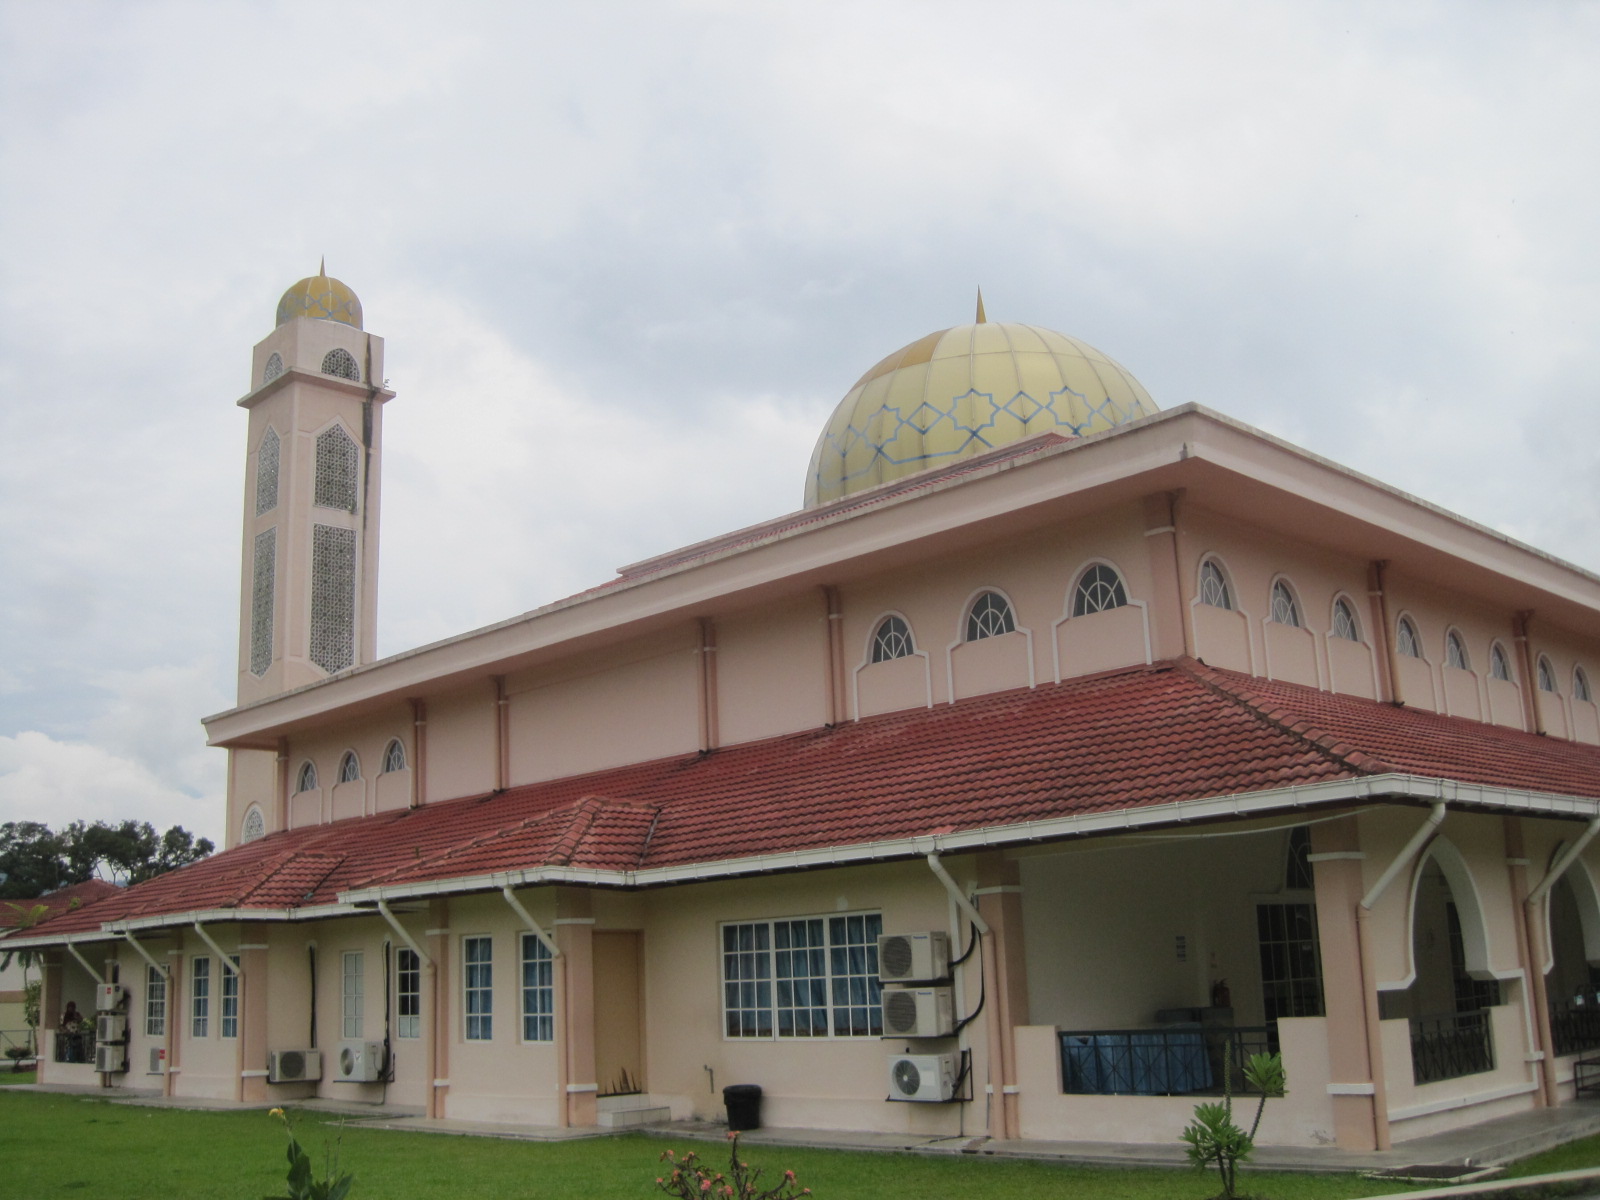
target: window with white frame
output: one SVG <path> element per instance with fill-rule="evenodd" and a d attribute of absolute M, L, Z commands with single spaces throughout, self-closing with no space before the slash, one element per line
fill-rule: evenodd
<path fill-rule="evenodd" d="M 238 955 L 231 955 L 227 962 L 232 964 L 233 969 L 229 969 L 227 963 L 223 964 L 221 979 L 220 1036 L 229 1039 L 238 1037 L 239 1014 L 240 978 L 237 970 L 240 960 Z"/>
<path fill-rule="evenodd" d="M 523 933 L 521 952 L 522 977 L 521 995 L 522 1036 L 524 1041 L 550 1042 L 554 1039 L 553 1021 L 554 1012 L 553 958 L 549 949 L 542 940 L 532 933 Z"/>
<path fill-rule="evenodd" d="M 1587 675 L 1581 667 L 1575 667 L 1573 678 L 1573 699 L 1592 703 L 1592 693 Z"/>
<path fill-rule="evenodd" d="M 406 769 L 406 758 L 403 743 L 397 738 L 391 740 L 386 748 L 381 769 L 384 773 L 394 772 Z"/>
<path fill-rule="evenodd" d="M 1234 607 L 1231 591 L 1222 570 L 1215 560 L 1207 559 L 1201 565 L 1199 597 L 1200 603 L 1209 606 L 1231 611 Z"/>
<path fill-rule="evenodd" d="M 915 652 L 913 636 L 906 622 L 898 616 L 889 615 L 880 622 L 874 634 L 870 662 L 877 663 L 889 661 L 909 656 Z"/>
<path fill-rule="evenodd" d="M 1539 659 L 1537 668 L 1538 686 L 1541 691 L 1554 694 L 1558 692 L 1555 671 L 1548 657 L 1541 655 Z"/>
<path fill-rule="evenodd" d="M 730 923 L 722 926 L 724 1032 L 729 1038 L 878 1037 L 882 1035 L 881 995 L 878 979 L 877 940 L 882 931 L 882 916 L 874 912 L 765 921 Z"/>
<path fill-rule="evenodd" d="M 198 956 L 192 960 L 191 985 L 191 1037 L 204 1038 L 209 1036 L 211 985 L 210 971 L 211 961 L 209 956 Z"/>
<path fill-rule="evenodd" d="M 144 1012 L 145 1016 L 144 1027 L 145 1035 L 151 1037 L 164 1037 L 166 1032 L 167 981 L 165 972 L 152 965 L 146 965 L 146 978 Z"/>
<path fill-rule="evenodd" d="M 1493 679 L 1510 682 L 1512 677 L 1509 658 L 1503 647 L 1498 643 L 1491 645 L 1490 664 L 1490 674 Z"/>
<path fill-rule="evenodd" d="M 1271 620 L 1276 623 L 1297 628 L 1303 626 L 1298 603 L 1291 588 L 1284 580 L 1278 580 L 1273 584 L 1271 596 Z"/>
<path fill-rule="evenodd" d="M 421 1034 L 421 969 L 420 958 L 417 952 L 407 947 L 399 947 L 396 953 L 396 1003 L 397 1015 L 396 1034 L 398 1038 L 411 1039 L 419 1038 Z"/>
<path fill-rule="evenodd" d="M 358 781 L 361 777 L 359 761 L 354 751 L 346 751 L 341 760 L 338 781 L 344 783 Z"/>
<path fill-rule="evenodd" d="M 1128 602 L 1123 582 L 1115 569 L 1106 564 L 1095 563 L 1085 570 L 1079 578 L 1074 591 L 1072 610 L 1073 617 L 1085 616 L 1126 606 Z"/>
<path fill-rule="evenodd" d="M 965 628 L 965 641 L 972 642 L 1013 632 L 1016 628 L 1014 616 L 1009 602 L 997 592 L 987 591 L 979 595 L 969 610 Z"/>
<path fill-rule="evenodd" d="M 465 1030 L 465 1040 L 483 1041 L 492 1040 L 492 1018 L 493 1006 L 492 983 L 492 939 L 488 936 L 469 936 L 462 939 Z"/>
<path fill-rule="evenodd" d="M 1396 650 L 1402 656 L 1419 659 L 1423 658 L 1421 643 L 1415 626 L 1409 617 L 1402 617 L 1399 621 L 1397 627 Z"/>
<path fill-rule="evenodd" d="M 1335 603 L 1334 608 L 1333 634 L 1337 638 L 1352 642 L 1361 642 L 1359 625 L 1354 610 L 1348 601 L 1340 597 Z"/>
<path fill-rule="evenodd" d="M 302 765 L 298 773 L 295 789 L 297 793 L 315 790 L 318 786 L 316 769 L 313 762 L 307 760 Z"/>
<path fill-rule="evenodd" d="M 347 951 L 342 953 L 342 985 L 341 989 L 342 1033 L 343 1038 L 360 1038 L 364 1036 L 364 953 L 360 951 Z"/>
<path fill-rule="evenodd" d="M 1446 636 L 1446 665 L 1461 670 L 1470 670 L 1470 662 L 1464 640 L 1457 631 L 1451 630 Z"/>

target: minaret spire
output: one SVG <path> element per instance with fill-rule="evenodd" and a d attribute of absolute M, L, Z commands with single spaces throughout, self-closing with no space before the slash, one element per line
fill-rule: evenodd
<path fill-rule="evenodd" d="M 982 293 L 980 285 L 977 291 L 976 314 L 976 323 L 986 323 L 986 316 Z"/>
<path fill-rule="evenodd" d="M 326 277 L 325 260 L 325 255 L 322 255 L 319 264 L 319 276 Z"/>

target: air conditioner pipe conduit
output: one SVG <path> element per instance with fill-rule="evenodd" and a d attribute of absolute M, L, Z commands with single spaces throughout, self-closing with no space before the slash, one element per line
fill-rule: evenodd
<path fill-rule="evenodd" d="M 1552 889 L 1600 831 L 1600 817 L 1590 821 L 1583 833 L 1561 853 L 1542 879 L 1529 893 L 1524 902 L 1523 916 L 1528 955 L 1529 1006 L 1533 1011 L 1539 1038 L 1539 1077 L 1544 1105 L 1554 1108 L 1559 1102 L 1559 1084 L 1557 1079 L 1545 973 L 1550 957 L 1547 924 L 1538 919 L 1539 907 Z"/>
<path fill-rule="evenodd" d="M 1369 920 L 1373 908 L 1394 881 L 1431 839 L 1447 814 L 1444 801 L 1435 801 L 1428 816 L 1361 900 L 1355 912 L 1362 994 L 1365 1010 L 1365 1033 L 1369 1078 L 1372 1089 L 1372 1113 L 1375 1148 L 1383 1152 L 1392 1148 L 1379 1035 L 1379 1011 L 1376 985 L 1373 974 Z"/>
<path fill-rule="evenodd" d="M 1008 1064 L 1006 1033 L 997 1021 L 991 1018 L 987 1023 L 987 1045 L 992 1092 L 997 1101 L 990 1106 L 989 1136 L 1007 1139 L 1017 1136 L 1017 1123 L 1013 1118 L 1014 1103 L 1008 1103 L 1012 1074 Z M 998 971 L 997 951 L 992 938 L 984 936 L 991 932 L 990 926 L 944 866 L 937 851 L 926 853 L 926 860 L 930 869 L 946 890 L 952 903 L 972 922 L 982 950 L 980 960 L 980 999 L 978 1007 L 962 1021 L 960 1028 L 964 1029 L 984 1007 L 988 978 Z"/>

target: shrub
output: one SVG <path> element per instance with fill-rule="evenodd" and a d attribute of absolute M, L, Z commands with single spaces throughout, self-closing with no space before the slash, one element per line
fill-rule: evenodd
<path fill-rule="evenodd" d="M 660 1156 L 660 1161 L 671 1164 L 669 1175 L 656 1177 L 657 1187 L 669 1195 L 685 1200 L 791 1200 L 811 1194 L 810 1188 L 798 1189 L 793 1170 L 784 1171 L 783 1181 L 774 1187 L 761 1189 L 758 1182 L 763 1170 L 740 1160 L 737 1132 L 728 1134 L 730 1159 L 727 1172 L 717 1172 L 700 1162 L 697 1152 L 689 1151 L 680 1158 L 670 1149 Z"/>
<path fill-rule="evenodd" d="M 326 1152 L 325 1170 L 321 1179 L 314 1177 L 310 1157 L 299 1144 L 288 1116 L 282 1108 L 274 1108 L 269 1112 L 283 1122 L 288 1139 L 287 1158 L 290 1166 L 287 1174 L 288 1190 L 285 1196 L 268 1198 L 268 1200 L 344 1200 L 353 1185 L 353 1174 L 346 1172 L 338 1175 L 338 1147 L 342 1139 L 343 1123 L 340 1124 L 340 1136 Z"/>
<path fill-rule="evenodd" d="M 1285 1095 L 1285 1077 L 1280 1054 L 1256 1054 L 1249 1057 L 1244 1066 L 1243 1073 L 1246 1083 L 1260 1094 L 1257 1110 L 1248 1134 L 1232 1120 L 1232 1044 L 1225 1043 L 1223 1068 L 1224 1096 L 1222 1103 L 1200 1103 L 1195 1110 L 1195 1118 L 1179 1135 L 1188 1145 L 1188 1157 L 1197 1168 L 1203 1170 L 1211 1163 L 1217 1164 L 1223 1187 L 1222 1196 L 1232 1200 L 1236 1195 L 1237 1165 L 1247 1160 L 1253 1150 L 1254 1140 L 1267 1098 Z"/>

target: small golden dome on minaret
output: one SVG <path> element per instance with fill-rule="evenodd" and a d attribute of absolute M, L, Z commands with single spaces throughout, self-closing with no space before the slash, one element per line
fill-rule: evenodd
<path fill-rule="evenodd" d="M 285 291 L 277 306 L 276 325 L 280 326 L 293 319 L 301 317 L 337 321 L 359 329 L 363 329 L 363 315 L 360 301 L 352 290 L 342 282 L 326 275 L 324 258 L 317 275 L 300 280 Z"/>

